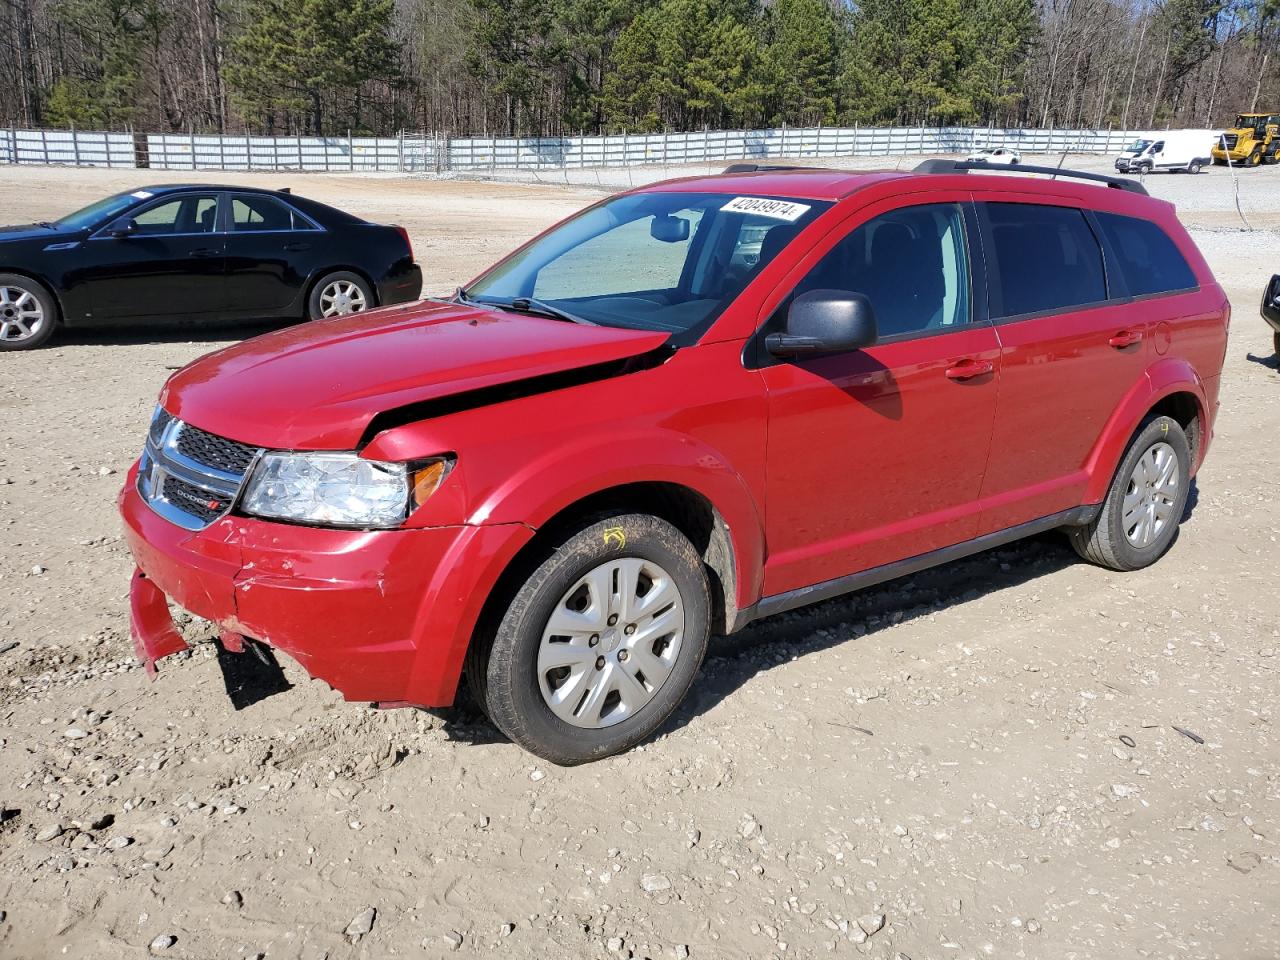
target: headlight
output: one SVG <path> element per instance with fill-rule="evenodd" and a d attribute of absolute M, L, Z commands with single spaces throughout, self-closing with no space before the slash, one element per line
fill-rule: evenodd
<path fill-rule="evenodd" d="M 363 528 L 386 528 L 399 526 L 406 518 L 411 508 L 419 505 L 437 489 L 453 463 L 449 458 L 436 458 L 413 469 L 406 464 L 372 461 L 351 453 L 307 453 L 267 452 L 260 458 L 251 478 L 241 508 L 247 513 L 261 517 L 327 525 Z"/>

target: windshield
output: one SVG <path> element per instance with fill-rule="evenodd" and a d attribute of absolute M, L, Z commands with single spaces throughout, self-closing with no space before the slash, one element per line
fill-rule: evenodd
<path fill-rule="evenodd" d="M 1126 152 L 1139 153 L 1143 151 L 1151 145 L 1152 141 L 1145 139 L 1137 139 L 1126 148 Z"/>
<path fill-rule="evenodd" d="M 644 193 L 619 196 L 591 208 L 496 266 L 464 292 L 476 302 L 508 306 L 514 301 L 535 301 L 591 323 L 688 335 L 686 341 L 700 335 L 758 273 L 800 230 L 832 205 L 828 202 L 718 193 Z"/>
<path fill-rule="evenodd" d="M 144 194 L 144 190 L 133 193 L 123 193 L 110 196 L 65 216 L 56 221 L 58 225 L 75 229 L 88 228 L 113 218 L 142 200 L 148 198 L 151 194 Z"/>

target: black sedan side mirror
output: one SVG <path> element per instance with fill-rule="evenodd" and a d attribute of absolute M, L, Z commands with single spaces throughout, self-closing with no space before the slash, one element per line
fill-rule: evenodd
<path fill-rule="evenodd" d="M 107 230 L 107 236 L 117 239 L 123 239 L 137 232 L 137 225 L 135 219 L 128 217 L 116 221 L 109 226 Z"/>
<path fill-rule="evenodd" d="M 818 289 L 806 292 L 795 298 L 788 311 L 785 332 L 768 334 L 765 341 L 766 350 L 778 357 L 803 357 L 852 351 L 873 345 L 877 339 L 877 327 L 871 303 L 865 295 L 846 291 Z"/>
<path fill-rule="evenodd" d="M 1280 274 L 1273 275 L 1264 294 L 1261 311 L 1262 316 L 1280 329 Z"/>

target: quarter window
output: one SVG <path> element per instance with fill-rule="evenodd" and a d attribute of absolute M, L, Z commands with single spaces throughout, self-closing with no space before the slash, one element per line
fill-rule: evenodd
<path fill-rule="evenodd" d="M 1097 220 L 1117 259 L 1130 295 L 1143 296 L 1196 288 L 1198 283 L 1192 269 L 1169 236 L 1156 224 L 1147 220 L 1107 213 L 1096 213 Z"/>
<path fill-rule="evenodd" d="M 996 269 L 991 287 L 991 314 L 995 319 L 1068 310 L 1108 299 L 1101 248 L 1082 212 L 1074 208 L 1030 204 L 986 203 Z"/>
<path fill-rule="evenodd" d="M 934 330 L 943 331 L 970 322 L 969 272 L 963 215 L 959 206 L 952 204 L 930 204 L 902 208 L 875 218 L 857 227 L 836 245 L 795 288 L 793 296 L 815 289 L 833 289 L 866 295 L 874 309 L 880 339 Z"/>

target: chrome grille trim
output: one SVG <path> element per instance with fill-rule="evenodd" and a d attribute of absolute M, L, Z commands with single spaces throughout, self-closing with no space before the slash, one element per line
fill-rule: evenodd
<path fill-rule="evenodd" d="M 138 492 L 153 511 L 175 525 L 191 531 L 202 530 L 231 510 L 238 498 L 245 482 L 262 450 L 202 433 L 224 445 L 235 445 L 248 455 L 248 465 L 243 472 L 232 471 L 200 461 L 182 452 L 180 444 L 184 430 L 198 430 L 160 411 L 149 431 L 139 466 L 137 482 Z M 196 494 L 207 495 L 209 506 L 192 513 L 190 500 Z M 170 486 L 175 498 L 166 497 L 166 482 L 176 481 L 177 486 Z"/>

